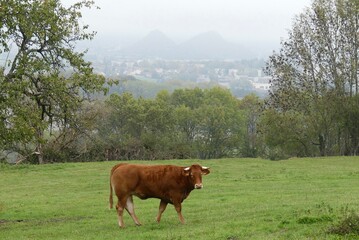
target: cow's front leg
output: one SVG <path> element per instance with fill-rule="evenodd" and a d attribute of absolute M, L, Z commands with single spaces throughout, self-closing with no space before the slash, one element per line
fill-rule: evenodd
<path fill-rule="evenodd" d="M 158 223 L 160 222 L 162 213 L 164 212 L 166 208 L 168 203 L 162 200 L 161 199 L 159 207 L 159 211 L 156 219 Z"/>
<path fill-rule="evenodd" d="M 181 203 L 174 203 L 174 206 L 177 212 L 180 222 L 183 224 L 185 223 L 184 219 L 182 215 L 181 210 L 182 206 L 181 208 Z"/>

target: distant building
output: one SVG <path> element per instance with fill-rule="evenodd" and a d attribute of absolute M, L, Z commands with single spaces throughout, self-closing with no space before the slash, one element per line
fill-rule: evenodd
<path fill-rule="evenodd" d="M 210 81 L 210 79 L 208 75 L 206 75 L 202 74 L 198 76 L 197 79 L 197 83 L 209 83 Z"/>
<path fill-rule="evenodd" d="M 239 75 L 238 77 L 238 69 L 229 69 L 228 71 L 228 75 L 234 79 L 238 79 Z"/>
<path fill-rule="evenodd" d="M 264 83 L 252 82 L 252 84 L 255 89 L 262 90 L 269 90 L 271 86 L 271 84 L 269 83 Z"/>
<path fill-rule="evenodd" d="M 229 89 L 230 87 L 230 78 L 226 77 L 221 77 L 218 79 L 218 83 L 219 85 Z"/>

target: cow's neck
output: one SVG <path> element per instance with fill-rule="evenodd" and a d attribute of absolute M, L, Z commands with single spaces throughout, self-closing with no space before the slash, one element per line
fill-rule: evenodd
<path fill-rule="evenodd" d="M 183 189 L 182 200 L 181 202 L 187 198 L 190 193 L 194 188 L 193 184 L 190 177 L 187 177 L 186 179 L 186 183 L 184 188 Z"/>
<path fill-rule="evenodd" d="M 192 183 L 191 177 L 188 176 L 186 179 L 185 190 L 189 194 L 194 188 L 193 181 Z"/>

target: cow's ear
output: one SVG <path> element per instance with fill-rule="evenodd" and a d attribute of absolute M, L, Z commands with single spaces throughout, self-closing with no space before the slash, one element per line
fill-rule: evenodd
<path fill-rule="evenodd" d="M 189 176 L 190 174 L 190 167 L 185 167 L 184 169 L 183 167 L 183 172 L 185 176 Z"/>
<path fill-rule="evenodd" d="M 206 175 L 210 173 L 210 171 L 208 167 L 202 167 L 202 175 Z"/>

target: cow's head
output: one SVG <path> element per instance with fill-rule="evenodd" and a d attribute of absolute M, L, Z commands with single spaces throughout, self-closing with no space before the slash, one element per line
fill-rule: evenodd
<path fill-rule="evenodd" d="M 189 167 L 186 167 L 183 169 L 184 173 L 185 176 L 189 176 L 192 182 L 195 189 L 200 189 L 203 187 L 202 180 L 202 175 L 206 175 L 210 173 L 210 171 L 208 167 L 201 166 L 197 164 L 196 164 Z"/>

